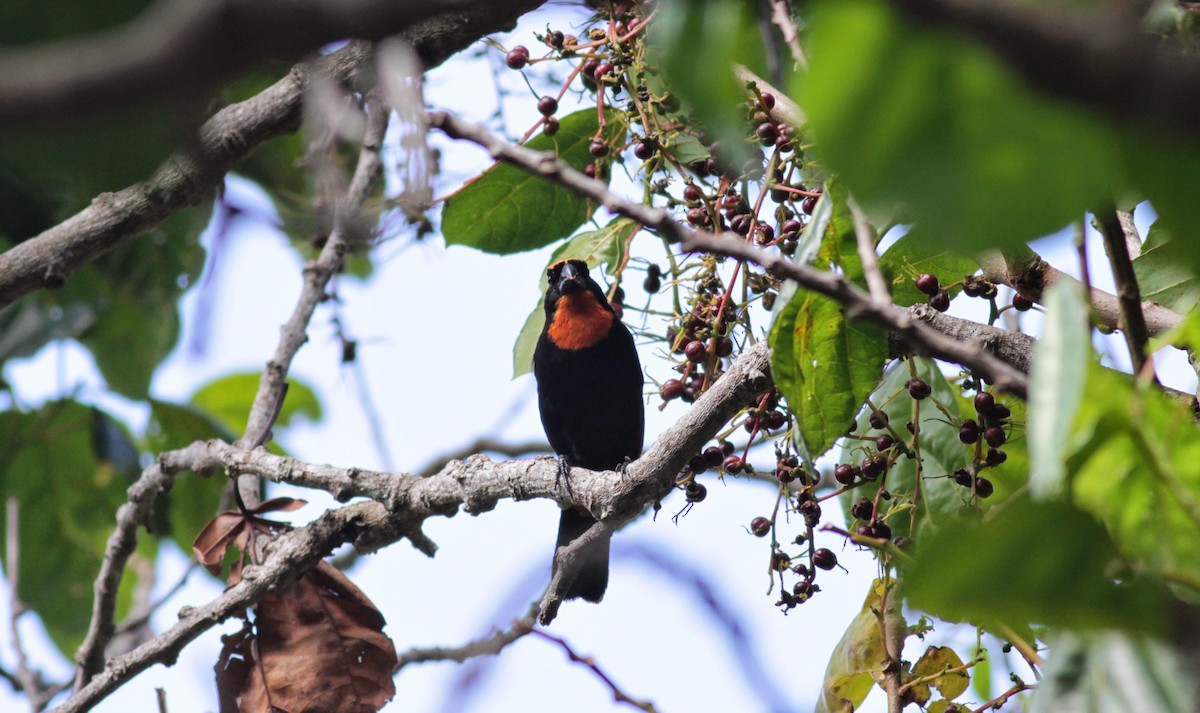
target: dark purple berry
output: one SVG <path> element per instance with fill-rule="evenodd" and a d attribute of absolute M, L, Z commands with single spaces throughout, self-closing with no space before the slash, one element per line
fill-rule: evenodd
<path fill-rule="evenodd" d="M 922 273 L 916 278 L 915 283 L 918 290 L 927 295 L 931 296 L 940 291 L 940 284 L 936 276 L 928 273 Z"/>
<path fill-rule="evenodd" d="M 801 209 L 806 215 L 811 215 L 815 209 L 818 199 L 816 196 L 808 196 L 801 202 Z"/>
<path fill-rule="evenodd" d="M 979 440 L 980 434 L 980 429 L 978 423 L 972 419 L 965 419 L 960 425 L 958 436 L 959 440 L 965 444 L 974 444 Z"/>
<path fill-rule="evenodd" d="M 708 468 L 707 460 L 701 455 L 698 455 L 693 457 L 689 460 L 688 467 L 693 473 L 698 474 L 705 472 Z"/>
<path fill-rule="evenodd" d="M 698 226 L 703 224 L 707 219 L 708 215 L 704 208 L 699 207 L 695 207 L 687 210 L 687 220 L 689 224 Z"/>
<path fill-rule="evenodd" d="M 551 116 L 545 119 L 543 126 L 543 133 L 548 136 L 553 136 L 557 134 L 560 127 L 559 121 Z"/>
<path fill-rule="evenodd" d="M 732 354 L 734 346 L 733 342 L 729 337 L 723 336 L 716 339 L 715 348 L 715 352 L 718 357 L 727 357 Z"/>
<path fill-rule="evenodd" d="M 719 445 L 724 455 L 728 456 L 733 454 L 735 450 L 733 443 L 729 441 L 721 441 Z"/>
<path fill-rule="evenodd" d="M 1011 417 L 1012 413 L 1008 407 L 1002 403 L 997 403 L 993 409 L 991 415 L 991 417 L 994 421 L 1001 422 Z"/>
<path fill-rule="evenodd" d="M 1007 436 L 1002 427 L 993 425 L 986 428 L 983 433 L 984 438 L 990 447 L 994 448 L 998 448 L 1006 442 Z"/>
<path fill-rule="evenodd" d="M 688 184 L 685 188 L 683 193 L 685 201 L 692 202 L 697 202 L 701 200 L 702 196 L 701 192 L 692 184 Z"/>
<path fill-rule="evenodd" d="M 953 478 L 956 484 L 966 487 L 970 486 L 972 482 L 972 475 L 965 469 L 960 468 L 953 473 Z"/>
<path fill-rule="evenodd" d="M 609 151 L 609 147 L 603 142 L 598 140 L 593 140 L 589 146 L 589 153 L 595 157 L 602 157 L 607 155 Z"/>
<path fill-rule="evenodd" d="M 981 416 L 985 416 L 992 412 L 996 405 L 994 395 L 988 392 L 982 391 L 974 397 L 974 406 L 977 413 Z"/>
<path fill-rule="evenodd" d="M 693 480 L 687 483 L 685 487 L 685 494 L 686 500 L 690 503 L 697 503 L 704 500 L 707 492 L 705 486 Z"/>
<path fill-rule="evenodd" d="M 509 68 L 516 70 L 522 69 L 528 62 L 530 55 L 528 49 L 524 46 L 518 45 L 508 52 L 506 56 L 506 63 Z"/>
<path fill-rule="evenodd" d="M 831 570 L 837 566 L 837 557 L 832 551 L 826 548 L 819 548 L 813 554 L 813 565 L 824 570 Z"/>
<path fill-rule="evenodd" d="M 710 446 L 703 451 L 703 456 L 710 467 L 719 467 L 722 463 L 725 457 L 725 455 L 721 448 L 716 446 Z"/>
<path fill-rule="evenodd" d="M 1030 310 L 1034 304 L 1032 301 L 1019 293 L 1014 293 L 1012 300 L 1012 304 L 1015 309 L 1022 312 Z"/>
<path fill-rule="evenodd" d="M 883 474 L 887 467 L 887 459 L 877 456 L 872 457 L 867 457 L 862 460 L 860 466 L 860 470 L 862 475 L 865 479 L 873 481 Z"/>
<path fill-rule="evenodd" d="M 677 379 L 671 379 L 664 382 L 661 387 L 661 394 L 664 400 L 671 400 L 682 395 L 684 388 L 683 383 Z"/>
<path fill-rule="evenodd" d="M 595 163 L 589 163 L 584 169 L 583 173 L 588 177 L 594 179 L 597 177 L 597 168 Z"/>
<path fill-rule="evenodd" d="M 874 506 L 866 497 L 862 497 L 851 506 L 850 511 L 851 516 L 860 520 L 869 520 L 874 512 Z"/>
<path fill-rule="evenodd" d="M 761 106 L 768 111 L 775 106 L 775 97 L 771 93 L 763 92 L 760 97 L 761 101 Z"/>
<path fill-rule="evenodd" d="M 755 518 L 751 521 L 750 526 L 751 532 L 758 537 L 765 537 L 770 531 L 771 521 L 764 517 L 760 516 Z"/>
<path fill-rule="evenodd" d="M 558 102 L 554 97 L 548 96 L 543 96 L 538 102 L 537 109 L 542 115 L 549 117 L 556 113 L 558 109 Z"/>
<path fill-rule="evenodd" d="M 872 525 L 873 534 L 870 536 L 884 540 L 890 540 L 893 534 L 891 528 L 886 523 L 878 522 Z"/>
<path fill-rule="evenodd" d="M 708 351 L 706 345 L 701 340 L 693 340 L 685 346 L 684 353 L 686 358 L 694 363 L 698 363 L 704 361 L 708 355 Z"/>
<path fill-rule="evenodd" d="M 654 155 L 655 149 L 653 142 L 648 140 L 638 141 L 634 148 L 634 155 L 641 160 L 646 160 L 650 158 Z"/>
<path fill-rule="evenodd" d="M 652 275 L 648 275 L 643 282 L 643 288 L 647 293 L 654 294 L 658 292 L 661 288 L 661 282 L 659 277 Z"/>
<path fill-rule="evenodd" d="M 722 467 L 727 473 L 736 475 L 741 472 L 744 466 L 744 461 L 739 457 L 735 455 L 730 455 L 725 458 L 723 462 Z"/>
<path fill-rule="evenodd" d="M 782 412 L 776 411 L 771 411 L 767 417 L 767 430 L 774 431 L 783 428 L 787 424 L 787 419 Z"/>
<path fill-rule="evenodd" d="M 947 311 L 950 305 L 950 298 L 947 292 L 943 291 L 939 291 L 928 297 L 928 303 L 931 307 L 940 312 L 944 312 Z"/>
<path fill-rule="evenodd" d="M 791 219 L 783 223 L 780 232 L 785 239 L 789 237 L 794 237 L 798 235 L 803 227 L 803 225 L 799 220 Z"/>
<path fill-rule="evenodd" d="M 986 463 L 991 466 L 998 466 L 1007 460 L 1007 454 L 1003 451 L 993 447 L 989 449 L 986 455 Z"/>
<path fill-rule="evenodd" d="M 835 467 L 834 472 L 834 477 L 837 482 L 843 485 L 851 485 L 855 480 L 855 471 L 853 465 L 843 463 Z"/>
<path fill-rule="evenodd" d="M 883 434 L 876 438 L 876 448 L 880 451 L 885 451 L 894 446 L 895 442 L 894 438 L 888 434 Z"/>
<path fill-rule="evenodd" d="M 991 496 L 994 492 L 994 487 L 991 481 L 985 478 L 979 477 L 975 478 L 974 491 L 979 498 L 986 498 Z"/>
<path fill-rule="evenodd" d="M 609 62 L 603 62 L 595 68 L 593 76 L 598 81 L 602 80 L 607 75 L 611 74 L 615 69 L 614 65 Z"/>
<path fill-rule="evenodd" d="M 762 145 L 767 146 L 773 145 L 778 137 L 779 133 L 775 125 L 769 122 L 764 122 L 758 126 L 755 133 Z"/>
<path fill-rule="evenodd" d="M 907 390 L 913 400 L 922 400 L 931 395 L 932 390 L 928 383 L 920 379 L 913 379 L 907 382 Z"/>
<path fill-rule="evenodd" d="M 869 417 L 869 423 L 872 429 L 883 430 L 888 424 L 889 420 L 887 414 L 882 411 L 873 411 Z"/>

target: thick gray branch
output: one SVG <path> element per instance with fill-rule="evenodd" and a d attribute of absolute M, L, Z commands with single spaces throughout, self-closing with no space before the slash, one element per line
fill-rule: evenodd
<path fill-rule="evenodd" d="M 443 112 L 431 112 L 430 124 L 453 138 L 467 139 L 485 148 L 496 158 L 557 182 L 577 194 L 596 202 L 612 212 L 632 219 L 691 250 L 701 250 L 734 257 L 759 264 L 775 274 L 795 281 L 804 287 L 832 298 L 843 304 L 849 317 L 869 321 L 896 332 L 918 353 L 965 365 L 979 372 L 1000 390 L 1025 398 L 1029 378 L 975 344 L 958 342 L 912 319 L 904 309 L 892 304 L 879 304 L 866 293 L 837 274 L 818 270 L 794 263 L 778 254 L 755 246 L 733 234 L 723 235 L 696 232 L 678 223 L 669 212 L 627 200 L 610 191 L 604 182 L 589 178 L 563 161 L 523 146 L 511 145 L 482 128 Z"/>
<path fill-rule="evenodd" d="M 297 65 L 288 76 L 249 100 L 226 107 L 206 122 L 188 148 L 166 161 L 148 180 L 95 198 L 91 205 L 62 223 L 0 254 L 0 308 L 37 289 L 60 287 L 72 272 L 100 255 L 145 232 L 184 207 L 201 202 L 214 193 L 228 171 L 266 140 L 295 131 L 299 127 L 304 90 L 312 73 L 326 73 L 336 82 L 353 83 L 365 66 L 369 54 L 364 43 L 352 43 L 309 66 Z M 493 3 L 477 0 L 460 4 L 460 12 L 443 14 L 413 26 L 399 36 L 410 42 L 427 66 L 435 66 L 484 35 L 509 27 L 522 14 L 540 4 L 542 0 L 519 0 Z"/>
<path fill-rule="evenodd" d="M 221 468 L 256 474 L 272 480 L 327 490 L 341 500 L 364 494 L 374 499 L 327 511 L 313 522 L 270 543 L 259 566 L 246 567 L 243 580 L 204 607 L 184 609 L 177 625 L 126 655 L 115 658 L 56 711 L 63 713 L 84 712 L 129 680 L 156 663 L 171 664 L 186 644 L 268 593 L 288 584 L 343 542 L 368 553 L 407 537 L 419 550 L 433 555 L 435 547 L 421 532 L 421 523 L 431 516 L 452 516 L 460 509 L 475 514 L 491 510 L 500 499 L 525 500 L 538 497 L 582 505 L 614 527 L 633 518 L 670 491 L 677 471 L 732 417 L 772 385 L 768 371 L 769 351 L 764 342 L 742 353 L 727 373 L 707 392 L 624 473 L 572 470 L 570 493 L 558 476 L 558 462 L 550 457 L 495 463 L 481 455 L 449 464 L 438 474 L 428 478 L 311 464 L 267 453 L 262 447 L 249 452 L 220 441 L 198 442 L 182 450 L 161 454 L 160 464 L 150 469 L 161 479 L 183 470 L 204 471 Z M 150 492 L 152 487 L 139 481 L 139 492 Z"/>
<path fill-rule="evenodd" d="M 265 59 L 296 61 L 331 42 L 348 38 L 377 39 L 400 32 L 435 16 L 454 11 L 473 12 L 482 4 L 468 0 L 187 0 L 163 0 L 126 25 L 90 36 L 0 52 L 0 127 L 101 112 L 138 103 L 201 96 Z M 540 3 L 517 1 L 491 3 L 518 14 Z"/>

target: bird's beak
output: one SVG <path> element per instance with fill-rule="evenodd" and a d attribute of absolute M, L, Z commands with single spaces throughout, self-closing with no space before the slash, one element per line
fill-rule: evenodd
<path fill-rule="evenodd" d="M 563 267 L 560 273 L 558 285 L 558 290 L 561 295 L 569 295 L 584 291 L 586 290 L 586 273 L 582 273 L 575 267 L 568 262 Z"/>

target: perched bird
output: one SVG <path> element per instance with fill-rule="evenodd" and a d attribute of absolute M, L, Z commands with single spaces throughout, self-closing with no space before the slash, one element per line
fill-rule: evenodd
<path fill-rule="evenodd" d="M 545 297 L 546 323 L 534 352 L 533 372 L 537 381 L 540 416 L 549 443 L 566 467 L 577 466 L 593 470 L 609 470 L 621 467 L 641 454 L 644 434 L 643 377 L 632 335 L 617 317 L 600 286 L 590 277 L 586 262 L 574 259 L 557 262 L 546 270 L 549 282 Z M 604 594 L 608 581 L 609 543 L 607 537 L 584 552 L 584 568 L 568 587 L 565 599 L 581 598 L 597 603 Z M 597 522 L 585 509 L 565 508 L 561 514 L 556 549 L 565 546 Z"/>

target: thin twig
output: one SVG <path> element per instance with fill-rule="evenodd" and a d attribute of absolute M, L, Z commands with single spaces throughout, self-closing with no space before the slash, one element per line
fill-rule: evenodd
<path fill-rule="evenodd" d="M 655 713 L 656 709 L 652 703 L 648 701 L 637 700 L 627 694 L 616 684 L 614 680 L 601 669 L 592 657 L 583 656 L 575 652 L 568 642 L 561 638 L 551 635 L 540 629 L 534 629 L 530 632 L 546 640 L 557 644 L 567 655 L 571 661 L 582 664 L 590 670 L 608 687 L 616 701 L 628 704 L 649 713 Z"/>
<path fill-rule="evenodd" d="M 42 709 L 47 702 L 44 698 L 45 693 L 38 674 L 30 668 L 18 622 L 20 617 L 26 610 L 26 605 L 20 600 L 18 592 L 19 584 L 20 553 L 19 538 L 19 503 L 15 496 L 9 496 L 6 501 L 6 537 L 5 541 L 6 569 L 5 575 L 10 591 L 9 603 L 10 613 L 9 621 L 12 644 L 17 660 L 17 666 L 14 677 L 29 698 L 31 710 L 36 713 Z"/>
<path fill-rule="evenodd" d="M 809 67 L 804 50 L 800 44 L 798 28 L 792 19 L 790 5 L 787 0 L 771 0 L 771 22 L 778 27 L 787 45 L 798 68 L 805 70 Z"/>
<path fill-rule="evenodd" d="M 984 713 L 991 710 L 998 710 L 1012 697 L 1024 691 L 1035 688 L 1035 686 L 1017 679 L 1017 681 L 1013 686 L 994 698 L 973 710 L 972 713 Z"/>
<path fill-rule="evenodd" d="M 676 222 L 669 212 L 627 200 L 610 191 L 605 183 L 590 178 L 550 155 L 506 143 L 482 127 L 461 120 L 445 112 L 431 112 L 430 124 L 453 138 L 467 139 L 485 148 L 496 158 L 558 183 L 580 196 L 593 200 L 611 212 L 630 218 L 691 250 L 702 250 L 755 262 L 777 275 L 794 280 L 806 288 L 832 298 L 843 304 L 849 318 L 866 320 L 895 331 L 918 352 L 967 366 L 981 374 L 999 390 L 1025 399 L 1028 387 L 1028 378 L 977 345 L 957 342 L 912 319 L 908 312 L 894 305 L 880 305 L 840 275 L 797 264 L 776 253 L 753 246 L 739 238 L 694 231 Z"/>
<path fill-rule="evenodd" d="M 877 238 L 875 232 L 865 214 L 854 200 L 850 200 L 849 205 L 856 238 L 857 251 L 861 261 L 870 296 L 880 305 L 888 305 L 892 304 L 890 292 L 885 278 L 880 268 L 876 248 Z"/>
<path fill-rule="evenodd" d="M 1147 348 L 1149 337 L 1145 318 L 1141 306 L 1140 290 L 1127 247 L 1126 238 L 1116 211 L 1111 209 L 1096 213 L 1096 224 L 1102 236 L 1113 274 L 1121 315 L 1121 325 L 1133 364 L 1135 374 L 1146 374 L 1151 381 L 1158 382 L 1153 370 L 1153 361 L 1148 359 Z"/>
<path fill-rule="evenodd" d="M 508 629 L 494 630 L 485 636 L 458 647 L 413 648 L 399 655 L 396 672 L 411 664 L 438 661 L 451 661 L 462 663 L 472 658 L 495 655 L 501 652 L 504 648 L 528 634 L 532 631 L 538 611 L 536 602 L 522 618 L 514 619 Z"/>

